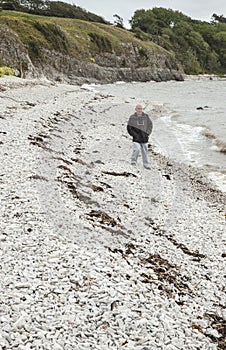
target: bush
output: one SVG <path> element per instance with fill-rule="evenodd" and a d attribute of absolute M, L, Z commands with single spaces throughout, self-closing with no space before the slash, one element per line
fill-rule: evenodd
<path fill-rule="evenodd" d="M 31 39 L 28 43 L 28 49 L 29 55 L 32 60 L 39 60 L 37 59 L 42 58 L 42 47 L 40 43 L 38 41 L 32 40 L 32 37 Z"/>
<path fill-rule="evenodd" d="M 61 52 L 68 53 L 68 41 L 65 34 L 61 29 L 60 27 L 52 23 L 48 23 L 34 22 L 34 27 L 44 36 L 47 41 L 51 46 L 54 49 Z"/>
<path fill-rule="evenodd" d="M 139 27 L 136 27 L 133 31 L 135 35 L 135 37 L 143 41 L 150 41 L 151 39 L 151 35 L 142 31 Z"/>
<path fill-rule="evenodd" d="M 88 34 L 91 39 L 91 41 L 95 43 L 99 49 L 100 51 L 104 51 L 111 52 L 112 50 L 112 45 L 110 41 L 107 37 L 100 35 L 99 34 L 90 32 Z"/>
<path fill-rule="evenodd" d="M 0 66 L 0 77 L 2 77 L 6 75 L 12 75 L 12 76 L 14 75 L 14 71 L 10 68 L 6 66 L 2 66 L 1 68 Z"/>

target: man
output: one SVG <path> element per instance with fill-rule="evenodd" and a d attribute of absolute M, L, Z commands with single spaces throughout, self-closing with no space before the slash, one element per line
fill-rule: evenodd
<path fill-rule="evenodd" d="M 147 114 L 146 115 L 143 111 L 142 105 L 138 104 L 135 109 L 136 112 L 132 115 L 130 117 L 127 126 L 127 130 L 129 134 L 133 137 L 133 150 L 131 160 L 131 164 L 134 165 L 136 164 L 139 153 L 141 151 L 143 163 L 144 168 L 149 169 L 150 169 L 149 163 L 148 160 L 148 139 L 150 134 L 151 134 L 153 126 L 152 122 Z"/>

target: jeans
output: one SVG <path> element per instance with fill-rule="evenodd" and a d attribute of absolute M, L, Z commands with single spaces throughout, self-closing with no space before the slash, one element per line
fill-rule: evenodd
<path fill-rule="evenodd" d="M 144 168 L 145 167 L 149 167 L 148 158 L 148 143 L 141 143 L 133 142 L 133 150 L 131 160 L 131 164 L 136 164 L 139 153 L 141 151 L 143 163 Z"/>

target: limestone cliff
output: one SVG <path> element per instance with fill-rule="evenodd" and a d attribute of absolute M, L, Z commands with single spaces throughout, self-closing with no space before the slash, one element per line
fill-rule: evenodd
<path fill-rule="evenodd" d="M 138 39 L 131 32 L 108 25 L 68 19 L 39 17 L 30 15 L 19 14 L 12 11 L 2 11 L 0 17 L 0 64 L 14 68 L 16 75 L 24 77 L 46 77 L 53 80 L 64 81 L 71 83 L 96 82 L 106 83 L 120 80 L 129 81 L 147 81 L 151 80 L 160 81 L 173 79 L 178 80 L 183 80 L 183 70 L 176 60 L 173 54 L 150 42 L 145 42 Z"/>

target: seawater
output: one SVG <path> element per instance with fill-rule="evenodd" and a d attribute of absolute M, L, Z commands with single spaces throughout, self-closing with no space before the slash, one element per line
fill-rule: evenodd
<path fill-rule="evenodd" d="M 198 167 L 202 167 L 207 171 L 210 178 L 214 180 L 217 185 L 221 190 L 226 191 L 226 80 L 208 79 L 188 79 L 182 82 L 170 81 L 166 82 L 126 83 L 118 83 L 94 86 L 96 90 L 116 96 L 125 100 L 129 98 L 134 99 L 134 108 L 137 103 L 142 103 L 145 110 L 153 120 L 154 126 L 151 140 L 160 152 L 178 161 L 188 163 Z M 132 114 L 135 111 L 127 111 Z M 154 106 L 160 109 L 152 108 Z"/>

